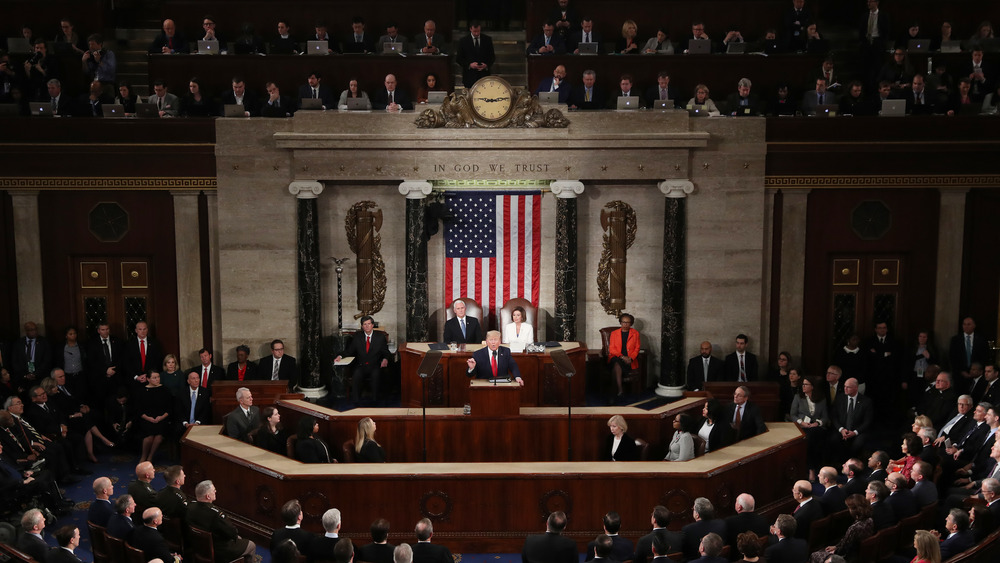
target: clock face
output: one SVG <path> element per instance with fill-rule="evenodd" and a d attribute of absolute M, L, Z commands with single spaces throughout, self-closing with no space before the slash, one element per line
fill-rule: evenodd
<path fill-rule="evenodd" d="M 489 121 L 498 121 L 508 114 L 513 104 L 511 88 L 504 80 L 494 77 L 486 77 L 477 82 L 473 87 L 471 93 L 471 100 L 473 109 L 480 118 Z"/>

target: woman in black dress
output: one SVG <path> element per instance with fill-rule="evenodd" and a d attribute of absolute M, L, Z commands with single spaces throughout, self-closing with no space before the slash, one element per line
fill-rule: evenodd
<path fill-rule="evenodd" d="M 173 397 L 169 390 L 161 384 L 160 373 L 153 371 L 147 378 L 148 382 L 142 393 L 139 394 L 139 428 L 142 439 L 142 451 L 140 462 L 151 461 L 162 441 L 165 433 L 168 429 L 168 420 L 173 401 Z"/>
<path fill-rule="evenodd" d="M 605 441 L 605 446 L 602 450 L 602 454 L 601 459 L 607 461 L 638 461 L 641 453 L 633 438 L 627 434 L 627 430 L 628 426 L 624 418 L 620 415 L 614 415 L 609 419 L 607 424 L 611 433 L 607 437 Z"/>
<path fill-rule="evenodd" d="M 330 455 L 329 448 L 322 439 L 315 436 L 319 429 L 318 423 L 314 417 L 307 416 L 300 419 L 298 425 L 296 447 L 295 453 L 298 460 L 304 463 L 329 463 L 333 460 Z"/>
<path fill-rule="evenodd" d="M 254 442 L 256 446 L 281 455 L 287 455 L 286 443 L 288 435 L 280 423 L 280 414 L 277 408 L 273 406 L 268 406 L 261 411 L 262 423 L 254 438 Z"/>
<path fill-rule="evenodd" d="M 385 463 L 385 453 L 382 447 L 375 441 L 374 436 L 376 429 L 376 423 L 369 417 L 365 417 L 359 421 L 357 428 L 355 443 L 356 461 L 360 463 Z"/>
<path fill-rule="evenodd" d="M 698 425 L 698 436 L 702 438 L 706 443 L 705 453 L 715 451 L 727 445 L 727 438 L 730 434 L 729 430 L 730 426 L 724 418 L 722 407 L 714 398 L 707 400 L 702 411 L 702 417 Z"/>

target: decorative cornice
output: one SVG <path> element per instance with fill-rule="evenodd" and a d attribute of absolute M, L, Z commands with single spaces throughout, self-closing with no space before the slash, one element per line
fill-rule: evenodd
<path fill-rule="evenodd" d="M 1000 175 L 838 175 L 829 175 L 825 176 L 765 176 L 765 188 L 799 189 L 804 188 L 925 188 L 964 189 L 982 187 L 996 188 L 1000 183 Z"/>
<path fill-rule="evenodd" d="M 100 177 L 82 178 L 78 177 L 66 178 L 32 177 L 2 177 L 0 181 L 0 189 L 10 190 L 19 189 L 58 190 L 133 190 L 137 189 L 150 190 L 217 190 L 217 179 L 213 177 L 171 177 L 167 178 L 145 177 Z"/>

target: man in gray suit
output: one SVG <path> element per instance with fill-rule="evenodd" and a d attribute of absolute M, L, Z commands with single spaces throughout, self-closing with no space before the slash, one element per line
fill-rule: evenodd
<path fill-rule="evenodd" d="M 816 81 L 814 90 L 806 92 L 803 97 L 802 108 L 803 114 L 810 115 L 816 114 L 818 106 L 838 103 L 834 95 L 827 91 L 827 85 L 825 77 L 818 77 Z"/>
<path fill-rule="evenodd" d="M 248 433 L 252 430 L 260 426 L 260 415 L 259 408 L 253 405 L 253 400 L 251 391 L 247 387 L 242 387 L 237 390 L 236 397 L 239 404 L 236 408 L 227 415 L 226 430 L 229 437 L 244 441 L 250 443 Z"/>
<path fill-rule="evenodd" d="M 156 80 L 154 83 L 154 94 L 148 98 L 147 103 L 156 105 L 159 117 L 177 117 L 179 110 L 179 99 L 176 95 L 169 93 L 163 80 Z"/>

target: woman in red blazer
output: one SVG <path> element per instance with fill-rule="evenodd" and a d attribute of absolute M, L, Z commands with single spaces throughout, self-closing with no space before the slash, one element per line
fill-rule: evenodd
<path fill-rule="evenodd" d="M 623 376 L 628 374 L 632 370 L 640 368 L 637 359 L 640 348 L 640 337 L 638 331 L 630 329 L 634 322 L 634 317 L 624 312 L 619 318 L 621 328 L 611 333 L 609 340 L 608 362 L 611 364 L 612 372 L 616 382 L 618 391 L 617 398 L 623 397 Z"/>

